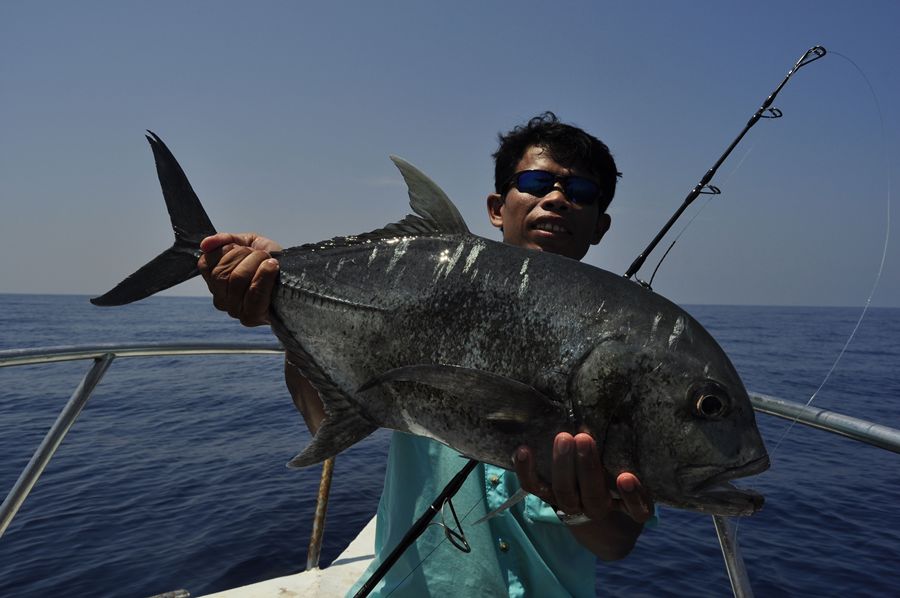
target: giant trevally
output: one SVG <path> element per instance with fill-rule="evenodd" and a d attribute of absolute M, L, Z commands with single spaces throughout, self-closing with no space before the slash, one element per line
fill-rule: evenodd
<path fill-rule="evenodd" d="M 374 231 L 291 248 L 278 255 L 281 273 L 270 306 L 272 329 L 323 399 L 326 417 L 310 444 L 289 463 L 301 467 L 323 461 L 383 427 L 433 438 L 474 459 L 510 469 L 512 452 L 523 443 L 534 448 L 539 474 L 550 480 L 552 440 L 557 433 L 587 431 L 597 439 L 605 469 L 612 480 L 622 471 L 634 472 L 655 500 L 674 506 L 720 515 L 749 515 L 764 503 L 761 495 L 734 487 L 728 481 L 766 470 L 769 462 L 746 390 L 730 361 L 711 335 L 685 311 L 647 288 L 612 273 L 558 255 L 511 246 L 472 235 L 454 205 L 438 186 L 407 162 L 393 158 L 408 186 L 412 215 Z M 93 303 L 101 306 L 134 302 L 197 275 L 200 240 L 216 232 L 179 164 L 163 142 L 151 132 L 148 136 L 176 238 L 174 245 Z"/>

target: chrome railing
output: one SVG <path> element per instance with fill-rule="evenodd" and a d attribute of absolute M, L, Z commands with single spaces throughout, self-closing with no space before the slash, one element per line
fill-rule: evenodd
<path fill-rule="evenodd" d="M 877 424 L 847 415 L 770 396 L 751 392 L 750 397 L 754 408 L 757 412 L 776 416 L 840 435 L 900 454 L 900 430 Z"/>
<path fill-rule="evenodd" d="M 119 358 L 206 355 L 259 354 L 280 354 L 284 349 L 276 343 L 159 343 L 155 344 L 102 344 L 86 346 L 72 346 L 0 351 L 0 367 L 42 364 L 91 359 L 93 363 L 61 412 L 0 507 L 0 536 L 2 536 L 93 392 L 114 360 Z M 751 401 L 757 411 L 844 436 L 900 454 L 900 430 L 830 411 L 761 394 L 751 393 Z M 743 562 L 728 523 L 724 518 L 716 518 L 715 523 L 735 596 L 749 596 L 752 592 L 747 583 Z M 307 569 L 318 567 L 331 467 L 323 468 L 323 477 L 310 546 Z"/>
<path fill-rule="evenodd" d="M 70 346 L 0 351 L 0 367 L 42 364 L 76 360 L 93 359 L 93 364 L 60 413 L 0 507 L 0 538 L 4 533 L 71 427 L 84 408 L 93 391 L 115 358 L 192 355 L 251 354 L 265 354 L 280 353 L 284 351 L 279 344 L 243 343 L 161 343 L 157 344 L 106 344 L 86 346 Z"/>
<path fill-rule="evenodd" d="M 0 351 L 0 367 L 4 367 L 50 363 L 87 359 L 97 359 L 107 354 L 112 354 L 118 357 L 138 357 L 196 355 L 253 354 L 282 354 L 284 350 L 279 343 L 216 343 L 182 342 L 180 343 L 126 343 L 68 346 L 58 346 Z"/>

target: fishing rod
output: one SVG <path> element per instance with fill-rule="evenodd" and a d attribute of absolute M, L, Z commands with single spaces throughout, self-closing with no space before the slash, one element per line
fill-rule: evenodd
<path fill-rule="evenodd" d="M 624 276 L 629 279 L 639 270 L 647 258 L 685 210 L 701 194 L 721 194 L 720 188 L 709 184 L 718 169 L 747 133 L 760 118 L 778 118 L 782 116 L 781 111 L 770 106 L 777 95 L 794 73 L 800 68 L 826 55 L 825 48 L 817 45 L 806 51 L 754 114 L 739 134 L 686 197 L 682 204 L 651 242 L 637 257 Z M 468 476 L 479 462 L 471 458 L 441 492 L 428 508 L 411 527 L 398 544 L 355 594 L 353 598 L 365 598 L 374 588 L 401 556 L 424 532 L 436 514 L 443 509 L 445 504 L 449 504 L 458 529 L 462 530 L 450 499 L 457 493 Z M 469 553 L 470 548 L 463 535 L 445 527 L 447 538 L 459 549 Z M 732 582 L 737 596 L 738 591 Z M 732 572 L 729 566 L 730 577 Z"/>
<path fill-rule="evenodd" d="M 720 188 L 710 183 L 719 168 L 752 127 L 762 118 L 779 118 L 783 115 L 779 109 L 770 107 L 775 98 L 797 70 L 826 55 L 826 48 L 817 44 L 805 52 L 797 61 L 781 82 L 772 92 L 748 121 L 742 130 L 688 194 L 680 206 L 649 244 L 636 258 L 623 276 L 631 279 L 644 263 L 646 259 L 693 201 L 702 194 L 717 195 L 721 193 Z M 752 598 L 753 593 L 736 540 L 737 527 L 732 525 L 725 517 L 712 516 L 734 595 L 737 598 Z M 649 282 L 644 282 L 635 277 L 636 281 L 649 289 L 658 270 L 680 236 L 680 234 L 668 247 L 654 269 Z"/>
<path fill-rule="evenodd" d="M 797 61 L 781 82 L 752 116 L 739 134 L 688 194 L 681 205 L 657 234 L 647 247 L 640 253 L 625 273 L 624 278 L 632 278 L 642 266 L 649 255 L 655 248 L 690 204 L 701 194 L 718 195 L 722 191 L 717 187 L 710 184 L 719 167 L 724 162 L 750 129 L 762 118 L 778 118 L 782 116 L 782 112 L 777 108 L 772 108 L 771 105 L 777 95 L 796 71 L 826 55 L 826 49 L 822 46 L 816 45 L 805 52 Z M 640 283 L 647 287 L 651 285 L 636 279 Z"/>
<path fill-rule="evenodd" d="M 459 490 L 471 471 L 480 463 L 476 460 L 470 459 L 452 479 L 428 508 L 410 528 L 398 544 L 360 588 L 353 598 L 365 598 L 396 562 L 405 550 L 415 542 L 424 532 L 436 514 L 443 509 L 444 503 L 449 503 L 457 528 L 461 531 L 461 525 L 450 500 Z M 471 551 L 463 535 L 445 527 L 446 536 L 456 547 L 465 552 Z"/>

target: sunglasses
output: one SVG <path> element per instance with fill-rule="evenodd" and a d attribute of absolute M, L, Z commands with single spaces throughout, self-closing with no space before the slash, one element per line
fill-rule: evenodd
<path fill-rule="evenodd" d="M 518 191 L 538 197 L 543 197 L 554 190 L 557 182 L 561 184 L 563 192 L 567 199 L 573 203 L 581 205 L 592 205 L 600 200 L 602 192 L 598 184 L 590 179 L 578 176 L 557 175 L 543 170 L 526 170 L 514 174 L 506 186 L 507 190 L 514 185 Z"/>

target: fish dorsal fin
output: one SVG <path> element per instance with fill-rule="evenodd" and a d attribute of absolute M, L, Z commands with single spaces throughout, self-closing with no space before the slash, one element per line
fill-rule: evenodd
<path fill-rule="evenodd" d="M 464 220 L 454 204 L 438 185 L 413 165 L 401 158 L 391 155 L 391 159 L 400 171 L 407 185 L 411 208 L 424 222 L 432 232 L 465 234 L 470 232 Z M 408 215 L 405 219 L 395 225 L 389 225 L 386 229 L 395 226 L 404 224 L 414 217 Z"/>
<path fill-rule="evenodd" d="M 354 246 L 386 238 L 402 236 L 413 236 L 433 234 L 471 234 L 457 208 L 438 185 L 418 169 L 403 159 L 392 155 L 391 159 L 398 168 L 407 184 L 411 207 L 414 213 L 406 216 L 402 219 L 375 230 L 356 235 L 337 237 L 322 242 L 302 245 L 299 249 L 304 250 Z"/>

